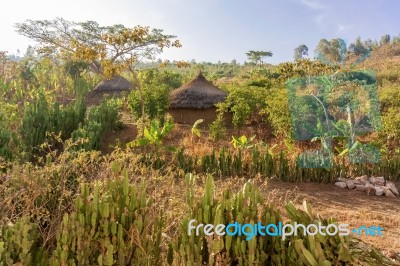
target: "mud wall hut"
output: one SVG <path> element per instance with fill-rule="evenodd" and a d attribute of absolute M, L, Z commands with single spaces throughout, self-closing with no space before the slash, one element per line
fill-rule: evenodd
<path fill-rule="evenodd" d="M 174 122 L 182 124 L 193 124 L 199 119 L 203 119 L 205 124 L 209 124 L 214 121 L 217 115 L 215 104 L 225 101 L 227 93 L 215 86 L 202 75 L 201 71 L 198 76 L 193 80 L 185 84 L 171 93 L 170 100 L 169 113 L 174 117 Z M 230 117 L 225 117 L 225 120 L 230 120 Z"/>

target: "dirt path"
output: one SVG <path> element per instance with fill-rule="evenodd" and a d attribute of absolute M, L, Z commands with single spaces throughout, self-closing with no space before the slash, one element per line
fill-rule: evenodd
<path fill-rule="evenodd" d="M 368 196 L 366 193 L 353 190 L 339 188 L 331 184 L 299 183 L 300 184 L 290 183 L 284 183 L 277 181 L 270 181 L 268 184 L 268 191 L 282 195 L 290 195 L 287 199 L 294 199 L 299 203 L 305 200 L 310 203 L 313 208 L 314 213 L 318 213 L 325 218 L 332 216 L 336 218 L 339 223 L 345 223 L 349 224 L 351 228 L 362 226 L 380 225 L 384 230 L 383 236 L 361 236 L 362 240 L 383 250 L 388 254 L 398 253 L 400 257 L 400 198 L 395 199 L 391 198 L 374 196 Z M 395 186 L 400 187 L 400 183 L 398 181 Z"/>

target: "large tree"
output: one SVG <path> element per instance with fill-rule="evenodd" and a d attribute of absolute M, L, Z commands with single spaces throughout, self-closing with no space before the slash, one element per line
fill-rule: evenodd
<path fill-rule="evenodd" d="M 347 51 L 347 47 L 345 42 L 343 39 L 337 38 L 338 39 L 333 39 L 329 41 L 325 39 L 321 39 L 316 49 L 315 50 L 316 58 L 319 60 L 323 61 L 324 63 L 339 64 L 343 64 L 346 58 Z"/>
<path fill-rule="evenodd" d="M 62 18 L 57 18 L 53 20 L 29 20 L 15 25 L 17 32 L 37 42 L 37 51 L 41 54 L 49 55 L 54 54 L 70 59 L 82 60 L 90 63 L 94 71 L 103 75 L 108 78 L 121 71 L 135 67 L 137 63 L 144 59 L 154 58 L 154 56 L 162 52 L 164 48 L 173 46 L 180 47 L 179 40 L 174 40 L 175 36 L 163 34 L 162 30 L 142 26 L 138 26 L 131 28 L 127 28 L 121 24 L 110 26 L 101 26 L 95 21 L 80 22 L 78 23 L 65 20 Z"/>
<path fill-rule="evenodd" d="M 380 45 L 384 45 L 389 44 L 391 40 L 391 36 L 388 34 L 386 34 L 382 36 L 380 41 Z"/>
<path fill-rule="evenodd" d="M 353 53 L 356 55 L 366 55 L 369 51 L 370 50 L 367 46 L 365 42 L 364 43 L 362 42 L 360 37 L 356 38 L 355 42 L 350 44 L 349 47 L 349 52 Z"/>
<path fill-rule="evenodd" d="M 111 26 L 101 26 L 95 21 L 80 22 L 78 23 L 65 20 L 62 18 L 57 18 L 53 20 L 29 20 L 15 25 L 17 32 L 37 42 L 36 50 L 39 54 L 50 55 L 56 55 L 64 59 L 82 61 L 89 63 L 93 71 L 103 76 L 104 78 L 109 79 L 123 71 L 130 71 L 136 78 L 136 67 L 138 63 L 145 59 L 155 59 L 156 54 L 162 53 L 164 48 L 173 47 L 181 47 L 179 41 L 175 39 L 176 36 L 163 34 L 163 31 L 159 29 L 153 29 L 143 26 L 136 26 L 131 29 L 119 24 Z M 144 115 L 143 93 L 139 86 L 139 93 L 141 94 L 142 110 L 142 115 Z"/>
<path fill-rule="evenodd" d="M 299 45 L 297 48 L 294 49 L 294 60 L 296 61 L 302 59 L 304 55 L 305 56 L 308 55 L 308 47 L 304 44 Z"/>
<path fill-rule="evenodd" d="M 246 53 L 247 57 L 248 57 L 249 61 L 257 65 L 262 65 L 263 63 L 263 59 L 267 57 L 272 57 L 273 53 L 270 51 L 258 51 L 250 50 L 250 51 Z"/>

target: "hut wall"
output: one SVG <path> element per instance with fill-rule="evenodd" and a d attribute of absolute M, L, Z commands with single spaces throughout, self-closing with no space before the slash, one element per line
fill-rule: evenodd
<path fill-rule="evenodd" d="M 194 124 L 198 119 L 202 119 L 204 120 L 203 124 L 206 125 L 210 124 L 215 120 L 217 116 L 216 109 L 214 106 L 213 108 L 201 109 L 178 108 L 174 109 L 170 109 L 169 112 L 173 117 L 175 123 L 182 124 Z M 232 116 L 229 112 L 228 114 L 225 114 L 225 122 L 229 125 L 230 125 L 232 120 Z"/>

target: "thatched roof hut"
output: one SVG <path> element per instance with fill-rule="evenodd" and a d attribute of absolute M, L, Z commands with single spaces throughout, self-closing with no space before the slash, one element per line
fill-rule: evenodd
<path fill-rule="evenodd" d="M 201 72 L 200 72 L 198 76 L 193 80 L 185 84 L 171 93 L 170 102 L 170 108 L 173 109 L 180 108 L 201 109 L 205 109 L 214 107 L 216 103 L 225 101 L 227 94 L 226 92 L 220 89 L 207 80 L 205 78 Z"/>
<path fill-rule="evenodd" d="M 103 98 L 106 94 L 110 96 L 110 97 L 114 97 L 114 96 L 118 97 L 125 93 L 129 93 L 134 88 L 133 84 L 129 82 L 126 78 L 120 76 L 116 76 L 109 80 L 101 81 L 94 89 L 94 90 L 89 93 L 86 98 L 86 101 L 87 105 L 94 105 L 99 104 Z"/>
<path fill-rule="evenodd" d="M 216 109 L 215 104 L 225 101 L 227 93 L 215 86 L 202 75 L 201 71 L 198 76 L 193 80 L 185 84 L 171 93 L 170 100 L 170 108 L 169 113 L 174 117 L 174 121 L 178 123 L 187 123 L 191 124 L 199 119 L 203 119 L 206 124 L 212 122 L 216 117 Z"/>

